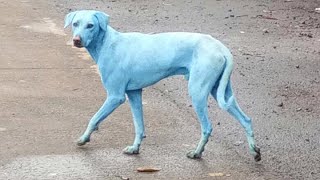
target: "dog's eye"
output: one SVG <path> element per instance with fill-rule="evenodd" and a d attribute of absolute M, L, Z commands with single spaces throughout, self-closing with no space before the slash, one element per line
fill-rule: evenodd
<path fill-rule="evenodd" d="M 95 25 L 91 24 L 88 24 L 87 27 L 89 29 L 93 27 Z"/>
<path fill-rule="evenodd" d="M 72 26 L 77 27 L 78 25 L 78 23 L 76 22 L 72 24 L 74 25 Z"/>

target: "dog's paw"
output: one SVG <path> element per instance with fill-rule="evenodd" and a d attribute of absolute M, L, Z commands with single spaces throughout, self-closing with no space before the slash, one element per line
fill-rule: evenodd
<path fill-rule="evenodd" d="M 197 153 L 194 151 L 189 151 L 191 152 L 187 153 L 187 157 L 191 159 L 200 159 L 202 155 L 203 154 Z"/>
<path fill-rule="evenodd" d="M 77 142 L 78 147 L 79 146 L 82 146 L 86 144 L 88 142 L 90 142 L 90 138 L 80 138 Z"/>
<path fill-rule="evenodd" d="M 135 154 L 139 154 L 139 148 L 134 146 L 127 146 L 123 151 L 124 154 L 132 155 Z"/>
<path fill-rule="evenodd" d="M 254 148 L 255 153 L 254 156 L 254 160 L 257 162 L 261 160 L 261 155 L 260 148 L 256 146 Z"/>

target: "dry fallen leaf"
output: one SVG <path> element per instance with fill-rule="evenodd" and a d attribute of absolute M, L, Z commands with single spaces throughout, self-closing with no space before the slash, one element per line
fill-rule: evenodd
<path fill-rule="evenodd" d="M 216 177 L 221 177 L 225 175 L 222 173 L 209 173 L 209 176 Z"/>
<path fill-rule="evenodd" d="M 161 170 L 161 168 L 147 167 L 141 167 L 137 168 L 137 171 L 140 172 L 156 172 Z"/>

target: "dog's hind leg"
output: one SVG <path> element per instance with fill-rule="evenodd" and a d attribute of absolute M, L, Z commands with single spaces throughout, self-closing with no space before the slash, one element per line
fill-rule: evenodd
<path fill-rule="evenodd" d="M 192 99 L 192 103 L 197 115 L 199 121 L 201 126 L 201 138 L 196 149 L 194 151 L 190 151 L 187 155 L 187 157 L 193 159 L 197 158 L 201 158 L 202 153 L 204 150 L 205 146 L 207 143 L 212 131 L 212 125 L 208 117 L 207 100 L 208 96 L 203 90 L 199 89 L 196 91 L 192 90 L 189 92 Z M 188 86 L 193 86 L 192 88 L 196 88 L 194 86 L 193 84 Z"/>
<path fill-rule="evenodd" d="M 231 82 L 229 81 L 226 88 L 225 93 L 223 98 L 227 101 L 227 105 L 220 107 L 225 110 L 232 115 L 235 119 L 239 121 L 243 128 L 245 129 L 250 151 L 251 153 L 254 157 L 255 161 L 259 161 L 261 160 L 261 156 L 260 149 L 255 145 L 254 134 L 252 128 L 252 123 L 250 118 L 242 111 L 237 102 L 233 94 L 232 88 L 231 86 Z M 212 93 L 216 100 L 217 99 L 216 95 L 217 96 L 215 88 L 213 88 Z"/>
<path fill-rule="evenodd" d="M 201 70 L 194 70 L 195 73 L 191 72 L 188 86 L 189 94 L 192 100 L 192 103 L 197 115 L 199 121 L 201 126 L 201 138 L 195 150 L 191 151 L 187 154 L 187 157 L 192 159 L 201 158 L 202 154 L 210 136 L 212 131 L 212 125 L 210 119 L 209 121 L 207 104 L 208 96 L 216 79 L 218 79 L 218 74 L 210 73 L 205 72 Z"/>
<path fill-rule="evenodd" d="M 143 138 L 144 138 L 144 124 L 143 117 L 142 98 L 142 90 L 140 89 L 138 90 L 128 91 L 126 92 L 128 97 L 132 113 L 135 130 L 135 139 L 133 145 L 131 146 L 126 147 L 123 151 L 125 154 L 138 154 L 139 152 L 139 148 Z"/>

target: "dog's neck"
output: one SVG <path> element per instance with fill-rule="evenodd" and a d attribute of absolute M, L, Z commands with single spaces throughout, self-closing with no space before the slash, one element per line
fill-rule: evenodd
<path fill-rule="evenodd" d="M 100 55 L 108 52 L 100 52 L 103 51 L 107 51 L 109 45 L 113 43 L 115 37 L 118 37 L 115 35 L 119 33 L 111 27 L 109 26 L 107 27 L 107 31 L 102 31 L 101 29 L 97 37 L 91 42 L 89 46 L 86 47 L 87 50 L 97 65 L 99 60 L 99 55 Z"/>

